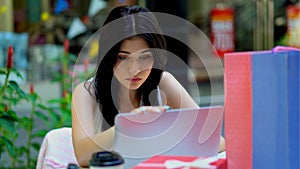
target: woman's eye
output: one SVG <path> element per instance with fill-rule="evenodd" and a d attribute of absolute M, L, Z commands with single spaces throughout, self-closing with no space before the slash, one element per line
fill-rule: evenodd
<path fill-rule="evenodd" d="M 118 56 L 118 59 L 123 60 L 125 60 L 129 58 L 125 56 L 124 56 Z"/>
<path fill-rule="evenodd" d="M 144 60 L 152 58 L 152 55 L 148 54 L 144 55 L 143 55 L 139 57 L 141 60 Z"/>

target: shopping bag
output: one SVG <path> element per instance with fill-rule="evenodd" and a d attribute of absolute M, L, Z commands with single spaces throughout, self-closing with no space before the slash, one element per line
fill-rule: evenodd
<path fill-rule="evenodd" d="M 234 53 L 227 53 L 224 58 L 225 78 L 225 132 L 228 168 L 233 169 L 259 169 L 263 168 L 282 169 L 299 169 L 299 78 L 300 74 L 299 66 L 300 50 L 295 48 L 285 47 L 277 47 L 269 51 L 244 52 Z"/>

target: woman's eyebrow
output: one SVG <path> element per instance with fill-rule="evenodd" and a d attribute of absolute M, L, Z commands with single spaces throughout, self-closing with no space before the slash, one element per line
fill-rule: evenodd
<path fill-rule="evenodd" d="M 151 51 L 148 49 L 144 49 L 146 50 L 143 50 L 140 52 L 137 53 L 146 53 Z M 124 51 L 120 50 L 119 53 L 132 54 L 130 52 L 126 51 Z"/>
<path fill-rule="evenodd" d="M 124 51 L 119 51 L 119 53 L 132 54 L 130 52 Z"/>
<path fill-rule="evenodd" d="M 146 53 L 151 51 L 148 49 L 146 49 L 140 52 L 141 53 Z"/>

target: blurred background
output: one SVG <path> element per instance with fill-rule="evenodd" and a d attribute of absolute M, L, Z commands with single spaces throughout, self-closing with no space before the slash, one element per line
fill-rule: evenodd
<path fill-rule="evenodd" d="M 55 63 L 48 61 L 58 56 L 63 49 L 63 44 L 66 39 L 69 41 L 69 52 L 76 56 L 81 51 L 82 47 L 91 35 L 100 28 L 109 11 L 114 7 L 120 5 L 139 5 L 144 6 L 155 12 L 162 12 L 172 14 L 187 20 L 199 28 L 210 39 L 217 51 L 221 60 L 224 52 L 260 50 L 267 50 L 277 45 L 288 45 L 288 31 L 292 32 L 296 32 L 299 38 L 299 26 L 296 28 L 299 23 L 299 0 L 212 0 L 208 1 L 202 0 L 166 0 L 162 1 L 158 0 L 0 0 L 0 68 L 5 65 L 7 48 L 11 43 L 14 47 L 15 65 L 21 72 L 24 77 L 24 83 L 28 82 L 42 83 L 48 80 L 59 68 Z M 205 70 L 198 58 L 185 46 L 175 40 L 168 40 L 169 50 L 173 52 L 181 58 L 193 71 L 197 81 L 202 84 L 209 82 L 209 78 Z M 202 85 L 199 87 L 202 99 L 201 105 L 206 105 L 209 103 L 210 85 Z M 212 78 L 220 79 L 221 84 L 223 75 L 216 71 Z M 217 25 L 229 25 L 228 30 L 222 29 L 217 29 Z M 291 41 L 289 45 L 300 46 L 297 38 L 295 43 Z M 287 22 L 293 19 L 297 21 L 289 27 Z M 50 90 L 42 94 L 49 95 L 55 93 Z M 193 44 L 193 38 L 192 34 L 189 39 Z M 224 100 L 220 96 L 220 103 Z M 222 96 L 222 87 L 219 93 Z M 181 28 L 177 28 L 179 33 Z M 186 86 L 184 80 L 181 81 Z M 207 65 L 212 67 L 215 65 Z"/>
<path fill-rule="evenodd" d="M 155 12 L 162 12 L 172 14 L 187 20 L 196 26 L 210 39 L 217 51 L 221 60 L 224 52 L 260 50 L 267 50 L 277 45 L 289 45 L 300 46 L 297 40 L 288 44 L 288 31 L 293 32 L 297 32 L 299 38 L 299 26 L 296 28 L 299 21 L 289 27 L 288 20 L 297 20 L 297 13 L 299 16 L 299 0 L 212 0 L 208 1 L 202 0 L 166 0 L 162 1 L 158 0 L 0 0 L 0 68 L 5 65 L 6 55 L 7 49 L 10 44 L 14 45 L 15 67 L 19 69 L 24 77 L 24 83 L 29 82 L 41 83 L 48 80 L 59 68 L 55 63 L 48 61 L 58 56 L 63 49 L 63 44 L 66 39 L 69 41 L 69 52 L 74 55 L 77 56 L 88 39 L 93 33 L 99 29 L 110 10 L 114 7 L 120 5 L 139 5 L 144 6 Z M 181 58 L 193 71 L 198 83 L 205 84 L 209 81 L 205 68 L 194 54 L 185 46 L 173 39 L 167 39 L 169 50 L 173 52 Z M 207 105 L 209 101 L 210 89 L 209 85 L 201 85 L 200 90 L 202 101 L 200 104 Z M 217 25 L 229 25 L 228 30 L 221 33 L 222 29 L 217 29 Z M 222 75 L 216 71 L 212 78 L 218 78 L 222 81 Z M 54 93 L 48 89 L 45 95 L 50 95 Z M 188 39 L 193 43 L 193 34 Z M 222 95 L 222 87 L 219 94 Z M 186 86 L 184 80 L 181 82 Z M 222 97 L 220 97 L 220 104 L 222 101 Z M 177 28 L 179 33 L 181 28 Z M 207 65 L 212 67 L 215 65 Z"/>
<path fill-rule="evenodd" d="M 110 10 L 114 7 L 121 5 L 140 5 L 146 7 L 153 12 L 161 12 L 171 14 L 182 18 L 192 23 L 204 33 L 214 47 L 218 55 L 213 57 L 217 57 L 222 64 L 224 53 L 229 52 L 264 50 L 269 50 L 278 45 L 291 46 L 300 48 L 300 13 L 299 0 L 177 0 L 0 0 L 0 68 L 4 68 L 6 64 L 8 47 L 12 44 L 14 51 L 14 67 L 22 77 L 12 73 L 9 77 L 17 82 L 22 90 L 28 93 L 30 86 L 34 85 L 34 91 L 40 96 L 42 101 L 46 106 L 50 105 L 49 100 L 59 98 L 71 98 L 70 86 L 66 85 L 66 79 L 72 78 L 73 73 L 68 71 L 74 67 L 76 58 L 89 38 L 100 28 Z M 223 68 L 213 62 L 209 62 L 204 66 L 198 56 L 186 45 L 175 39 L 166 37 L 168 49 L 179 57 L 192 71 L 188 71 L 185 67 L 172 66 L 172 59 L 168 64 L 170 69 L 193 97 L 202 107 L 214 104 L 224 104 Z M 45 129 L 43 135 L 51 129 L 70 125 L 70 112 L 64 105 L 56 109 L 61 111 L 56 117 L 50 116 L 58 121 L 59 125 L 45 126 L 45 121 L 49 121 L 48 116 L 34 122 L 34 126 Z M 13 111 L 28 117 L 32 108 L 26 101 L 21 101 L 13 107 Z M 25 131 L 18 129 L 19 137 L 12 137 L 20 146 L 28 137 Z M 186 37 L 190 43 L 201 46 L 197 40 L 197 35 L 190 34 Z M 90 57 L 95 57 L 98 51 L 97 44 L 91 42 Z M 185 31 L 183 27 L 177 27 L 171 30 L 179 34 Z M 31 153 L 36 155 L 43 137 L 38 137 L 36 151 Z M 2 166 L 8 158 L 5 154 L 1 156 L 0 166 Z M 90 63 L 82 61 L 82 70 L 87 70 Z M 5 77 L 1 72 L 0 77 L 0 87 L 2 87 Z M 191 84 L 190 76 L 195 76 L 196 87 Z M 212 79 L 215 83 L 215 91 L 212 93 L 211 85 Z M 211 71 L 209 77 L 207 71 L 208 67 Z M 58 120 L 63 118 L 68 119 L 63 122 Z M 80 76 L 79 80 L 83 80 L 85 76 Z M 0 147 L 0 153 L 6 151 Z M 212 94 L 215 99 L 211 104 Z M 70 100 L 63 104 L 69 104 Z M 66 97 L 67 93 L 70 97 Z"/>

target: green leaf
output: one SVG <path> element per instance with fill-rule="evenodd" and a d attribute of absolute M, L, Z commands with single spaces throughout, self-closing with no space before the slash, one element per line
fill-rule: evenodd
<path fill-rule="evenodd" d="M 16 132 L 15 127 L 15 122 L 9 119 L 3 118 L 3 115 L 0 119 L 0 126 L 2 129 L 12 133 L 15 133 Z"/>
<path fill-rule="evenodd" d="M 22 74 L 16 69 L 14 68 L 13 67 L 12 72 L 16 74 L 17 76 L 18 77 L 22 79 L 23 79 L 23 78 Z"/>
<path fill-rule="evenodd" d="M 51 119 L 51 123 L 49 123 L 50 126 L 48 127 L 52 128 L 54 128 L 52 127 L 56 128 L 60 126 L 58 125 L 61 119 L 61 118 L 57 113 L 53 112 L 49 113 L 49 115 Z"/>
<path fill-rule="evenodd" d="M 50 109 L 46 106 L 42 104 L 37 104 L 37 107 L 43 110 L 48 110 Z"/>
<path fill-rule="evenodd" d="M 51 99 L 47 101 L 49 102 L 48 103 L 52 104 L 55 103 L 59 103 L 59 104 L 63 103 L 63 99 Z"/>
<path fill-rule="evenodd" d="M 17 156 L 21 157 L 22 156 L 27 152 L 28 148 L 24 146 L 21 146 L 15 149 L 16 153 Z"/>
<path fill-rule="evenodd" d="M 23 98 L 27 98 L 27 95 L 25 93 L 19 86 L 15 81 L 10 80 L 9 83 L 9 88 L 13 89 L 15 92 L 16 90 L 16 92 L 19 96 Z"/>
<path fill-rule="evenodd" d="M 31 134 L 32 138 L 39 137 L 43 137 L 47 134 L 48 130 L 44 129 L 40 130 L 36 132 L 35 131 L 32 135 Z"/>
<path fill-rule="evenodd" d="M 32 102 L 36 102 L 37 98 L 37 95 L 35 94 L 29 94 L 28 97 L 31 101 Z"/>
<path fill-rule="evenodd" d="M 0 136 L 0 141 L 1 145 L 5 145 L 6 149 L 7 147 L 8 153 L 11 155 L 9 156 L 15 157 L 15 150 L 14 146 L 12 142 L 6 138 L 2 136 Z"/>
<path fill-rule="evenodd" d="M 32 160 L 31 158 L 31 166 L 36 166 L 37 162 L 37 158 L 33 158 Z"/>
<path fill-rule="evenodd" d="M 61 117 L 57 114 L 58 113 L 53 112 L 52 112 L 49 114 L 51 118 L 52 119 L 57 122 L 58 120 L 59 122 Z"/>
<path fill-rule="evenodd" d="M 8 84 L 12 86 L 14 89 L 18 89 L 19 87 L 18 83 L 17 82 L 13 80 L 9 80 Z"/>
<path fill-rule="evenodd" d="M 23 117 L 20 119 L 18 124 L 24 128 L 26 130 L 27 130 L 29 126 L 30 126 L 32 122 L 29 118 L 30 117 L 25 117 L 27 116 Z"/>
<path fill-rule="evenodd" d="M 36 111 L 35 114 L 37 117 L 45 121 L 48 121 L 48 117 L 42 112 L 40 111 Z"/>
<path fill-rule="evenodd" d="M 7 73 L 6 70 L 2 69 L 0 69 L 0 75 L 4 74 L 5 75 Z"/>
<path fill-rule="evenodd" d="M 19 98 L 10 98 L 9 101 L 11 105 L 16 105 L 21 101 L 21 97 L 17 97 Z"/>
<path fill-rule="evenodd" d="M 31 146 L 37 151 L 39 151 L 40 147 L 40 144 L 38 143 L 32 143 Z"/>
<path fill-rule="evenodd" d="M 14 111 L 10 110 L 6 111 L 8 112 L 3 112 L 1 116 L 0 117 L 1 118 L 7 119 L 11 121 L 18 121 L 18 117 L 16 113 Z"/>

